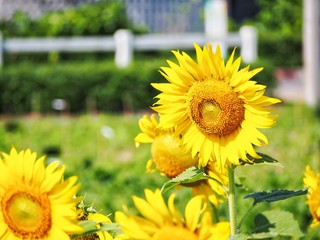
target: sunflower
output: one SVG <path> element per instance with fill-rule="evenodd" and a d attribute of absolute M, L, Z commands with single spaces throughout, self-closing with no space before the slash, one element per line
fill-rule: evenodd
<path fill-rule="evenodd" d="M 94 221 L 96 229 L 100 229 L 102 225 L 102 224 L 106 224 L 111 223 L 111 220 L 106 216 L 98 212 L 91 206 L 86 206 L 82 200 L 77 206 L 77 214 L 78 212 L 77 220 L 79 221 L 83 221 L 87 220 Z M 75 240 L 113 240 L 113 237 L 106 231 L 99 231 L 95 233 L 83 234 L 75 238 Z"/>
<path fill-rule="evenodd" d="M 307 165 L 305 170 L 304 177 L 304 185 L 305 187 L 309 187 L 308 191 L 307 200 L 307 204 L 309 207 L 309 209 L 313 218 L 313 223 L 312 221 L 311 227 L 315 227 L 320 226 L 320 177 L 320 173 L 316 173 L 311 169 L 309 165 Z"/>
<path fill-rule="evenodd" d="M 139 133 L 135 139 L 136 145 L 139 146 L 139 143 L 152 143 L 151 147 L 151 151 L 152 159 L 149 160 L 147 164 L 147 171 L 151 172 L 155 170 L 159 170 L 162 174 L 170 178 L 174 178 L 188 168 L 194 166 L 198 165 L 198 157 L 191 157 L 191 152 L 184 152 L 180 145 L 180 137 L 174 135 L 174 128 L 164 129 L 158 128 L 158 121 L 155 114 L 151 114 L 150 118 L 146 115 L 142 117 L 139 121 L 139 125 L 142 132 L 143 133 Z"/>
<path fill-rule="evenodd" d="M 0 160 L 0 167 L 1 171 L 0 180 L 0 203 L 1 207 L 0 218 L 0 239 L 9 239 L 13 240 L 17 239 L 60 239 L 58 240 L 70 239 L 69 235 L 82 232 L 82 228 L 77 224 L 75 206 L 79 199 L 74 197 L 79 188 L 79 184 L 76 184 L 77 180 L 76 175 L 65 180 L 63 179 L 64 171 L 64 166 L 59 166 L 59 162 L 56 161 L 45 167 L 44 162 L 44 157 L 37 159 L 36 153 L 33 153 L 28 149 L 19 153 L 12 147 L 10 154 L 2 153 L 3 159 Z"/>
<path fill-rule="evenodd" d="M 149 160 L 146 167 L 148 172 L 152 172 L 158 170 L 164 175 L 172 179 L 190 167 L 198 165 L 198 156 L 192 157 L 191 152 L 184 152 L 184 150 L 180 144 L 180 138 L 174 134 L 174 128 L 166 129 L 158 128 L 158 122 L 155 113 L 150 116 L 144 115 L 139 121 L 139 125 L 142 133 L 139 133 L 135 139 L 136 144 L 145 143 L 152 143 L 151 150 L 152 159 Z M 217 170 L 217 164 L 212 162 L 205 167 L 204 170 L 209 176 L 219 181 L 211 180 L 213 179 L 204 180 L 191 184 L 194 195 L 205 195 L 216 208 L 219 202 L 222 202 L 226 197 L 225 192 L 221 184 L 227 187 L 228 183 L 226 168 L 223 168 L 221 172 Z"/>
<path fill-rule="evenodd" d="M 146 188 L 145 193 L 146 200 L 137 197 L 133 197 L 135 206 L 141 215 L 126 215 L 125 213 L 118 211 L 115 214 L 115 220 L 119 223 L 120 227 L 123 231 L 123 234 L 118 236 L 118 239 L 147 240 L 162 240 L 166 239 L 185 240 L 223 240 L 229 238 L 229 222 L 222 222 L 213 224 L 210 212 L 208 211 L 204 196 L 194 196 L 187 204 L 185 210 L 185 216 L 183 219 L 180 214 L 176 209 L 174 203 L 175 194 L 171 195 L 168 200 L 168 205 L 166 205 L 159 189 L 154 192 Z"/>
<path fill-rule="evenodd" d="M 162 92 L 155 97 L 159 99 L 152 108 L 160 114 L 160 128 L 176 127 L 176 135 L 183 135 L 182 142 L 187 151 L 191 151 L 193 157 L 199 154 L 199 165 L 205 166 L 209 160 L 216 160 L 220 166 L 229 163 L 239 165 L 241 160 L 245 162 L 251 161 L 246 154 L 256 158 L 260 158 L 254 149 L 252 145 L 261 146 L 268 143 L 266 136 L 260 132 L 257 128 L 268 128 L 274 125 L 276 116 L 271 116 L 270 105 L 280 102 L 280 100 L 264 96 L 266 87 L 250 79 L 263 69 L 261 68 L 249 70 L 249 66 L 239 70 L 241 61 L 240 57 L 234 61 L 234 50 L 225 66 L 219 45 L 214 53 L 210 44 L 202 49 L 195 43 L 197 62 L 184 52 L 172 51 L 179 64 L 168 61 L 169 67 L 161 67 L 161 73 L 170 83 L 152 83 L 153 87 Z"/>

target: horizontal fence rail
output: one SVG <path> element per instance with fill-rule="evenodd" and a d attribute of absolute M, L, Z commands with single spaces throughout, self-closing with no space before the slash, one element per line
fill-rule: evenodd
<path fill-rule="evenodd" d="M 202 45 L 209 43 L 220 43 L 223 48 L 238 46 L 241 48 L 241 52 L 242 60 L 247 63 L 253 62 L 257 57 L 257 35 L 256 31 L 253 27 L 243 26 L 238 33 L 229 33 L 224 39 L 213 39 L 201 33 L 163 34 L 152 34 L 138 35 L 134 36 L 130 30 L 120 29 L 112 36 L 80 37 L 35 38 L 20 38 L 2 39 L 0 31 L 0 68 L 3 64 L 3 57 L 4 53 L 29 53 L 52 52 L 115 52 L 115 62 L 118 67 L 127 67 L 133 60 L 134 51 L 166 50 L 177 49 L 192 49 L 195 43 Z"/>

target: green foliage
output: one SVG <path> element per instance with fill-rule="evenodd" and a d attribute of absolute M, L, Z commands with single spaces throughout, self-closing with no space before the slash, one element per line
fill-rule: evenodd
<path fill-rule="evenodd" d="M 4 20 L 0 21 L 0 28 L 3 33 L 4 37 L 56 36 L 69 36 L 100 35 L 113 34 L 118 28 L 127 28 L 131 29 L 130 23 L 128 22 L 123 4 L 119 1 L 115 1 L 105 1 L 93 4 L 85 4 L 78 7 L 64 9 L 60 11 L 54 11 L 45 13 L 44 15 L 37 19 L 31 19 L 26 13 L 20 12 L 16 12 L 10 20 Z"/>
<path fill-rule="evenodd" d="M 298 224 L 293 215 L 289 212 L 278 210 L 273 210 L 271 211 L 266 211 L 262 213 L 258 214 L 254 220 L 256 229 L 254 233 L 250 234 L 238 234 L 230 238 L 232 240 L 237 240 L 258 239 L 278 239 L 279 236 L 281 240 L 285 237 L 301 238 L 304 234 L 301 231 Z"/>
<path fill-rule="evenodd" d="M 48 113 L 52 111 L 51 106 L 53 100 L 58 98 L 65 99 L 68 104 L 68 112 L 80 112 L 94 110 L 107 112 L 113 111 L 117 112 L 126 111 L 136 111 L 148 108 L 153 102 L 153 98 L 156 94 L 156 90 L 151 87 L 150 83 L 163 81 L 163 77 L 158 72 L 159 66 L 164 65 L 164 61 L 153 61 L 151 60 L 147 62 L 136 61 L 129 67 L 125 69 L 120 69 L 116 67 L 113 61 L 105 61 L 101 62 L 91 61 L 72 63 L 55 64 L 53 65 L 39 64 L 35 69 L 31 63 L 24 63 L 17 65 L 6 66 L 0 73 L 0 87 L 4 90 L 1 96 L 0 113 L 25 113 L 39 110 L 44 113 Z"/>
<path fill-rule="evenodd" d="M 251 20 L 249 23 L 256 27 L 259 33 L 259 56 L 262 58 L 266 58 L 276 66 L 285 67 L 301 66 L 302 62 L 301 52 L 302 54 L 302 23 L 303 19 L 302 0 L 285 1 L 279 0 L 273 1 L 263 0 L 259 0 L 258 3 L 260 10 L 255 19 Z M 290 54 L 290 57 L 287 55 Z"/>
<path fill-rule="evenodd" d="M 81 5 L 76 8 L 71 8 L 58 12 L 50 12 L 41 17 L 36 23 L 36 34 L 40 36 L 73 36 L 96 35 L 101 35 L 112 34 L 119 28 L 128 28 L 128 22 L 126 17 L 125 10 L 121 2 L 117 1 L 106 1 L 104 2 L 87 5 Z"/>

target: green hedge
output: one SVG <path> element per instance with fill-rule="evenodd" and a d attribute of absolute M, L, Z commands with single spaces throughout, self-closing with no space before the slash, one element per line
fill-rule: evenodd
<path fill-rule="evenodd" d="M 158 71 L 160 67 L 166 65 L 165 60 L 158 60 L 142 61 L 137 60 L 129 67 L 125 69 L 120 69 L 116 67 L 113 61 L 93 61 L 50 64 L 43 64 L 43 65 L 28 63 L 24 63 L 6 66 L 0 71 L 0 87 L 2 91 L 0 105 L 0 113 L 20 114 L 35 111 L 39 111 L 43 113 L 49 113 L 53 111 L 51 107 L 52 100 L 58 98 L 65 99 L 68 103 L 70 113 L 82 112 L 88 110 L 88 101 L 94 104 L 98 111 L 109 112 L 118 112 L 126 110 L 137 111 L 148 108 L 154 102 L 153 98 L 158 92 L 151 87 L 150 83 L 164 81 L 164 79 Z"/>
<path fill-rule="evenodd" d="M 167 66 L 165 59 L 169 58 L 174 61 L 174 59 L 166 56 L 155 58 L 144 56 L 134 61 L 128 68 L 120 69 L 116 67 L 113 60 L 103 61 L 98 61 L 68 62 L 52 64 L 38 64 L 27 62 L 18 64 L 6 65 L 0 71 L 0 88 L 2 92 L 0 99 L 0 114 L 22 114 L 32 112 L 50 113 L 54 111 L 51 106 L 53 100 L 58 98 L 65 99 L 70 107 L 66 110 L 72 113 L 78 113 L 95 110 L 102 112 L 109 112 L 138 111 L 147 109 L 155 102 L 154 98 L 159 92 L 152 87 L 149 83 L 156 82 L 164 82 L 166 81 L 159 72 L 160 66 Z M 274 69 L 271 63 L 260 60 L 250 66 L 252 69 L 258 67 L 264 67 L 263 71 L 253 79 L 265 85 L 272 86 Z"/>
<path fill-rule="evenodd" d="M 58 11 L 53 11 L 47 12 L 39 18 L 33 19 L 27 14 L 20 11 L 16 11 L 10 20 L 0 20 L 0 28 L 4 37 L 11 37 L 52 36 L 80 36 L 113 34 L 119 28 L 131 28 L 131 25 L 127 19 L 124 6 L 120 1 L 113 0 L 92 4 L 84 4 L 77 7 L 68 8 Z"/>

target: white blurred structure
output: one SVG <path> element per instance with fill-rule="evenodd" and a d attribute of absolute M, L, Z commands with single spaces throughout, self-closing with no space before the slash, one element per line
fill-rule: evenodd
<path fill-rule="evenodd" d="M 131 62 L 133 57 L 133 46 L 132 48 L 133 40 L 133 36 L 131 32 L 127 30 L 121 29 L 114 34 L 115 44 L 115 61 L 117 66 L 121 68 L 128 66 Z"/>
<path fill-rule="evenodd" d="M 225 39 L 227 38 L 228 32 L 228 11 L 227 4 L 226 0 L 208 0 L 205 2 L 204 9 L 204 14 L 205 18 L 204 23 L 204 32 L 208 39 L 212 39 L 212 44 L 219 44 L 221 48 L 223 55 L 225 55 L 227 50 L 227 47 L 225 43 Z"/>
<path fill-rule="evenodd" d="M 304 17 L 303 40 L 304 80 L 305 80 L 305 99 L 307 104 L 311 106 L 315 106 L 319 103 L 320 97 L 320 12 L 320 0 L 304 0 Z"/>

